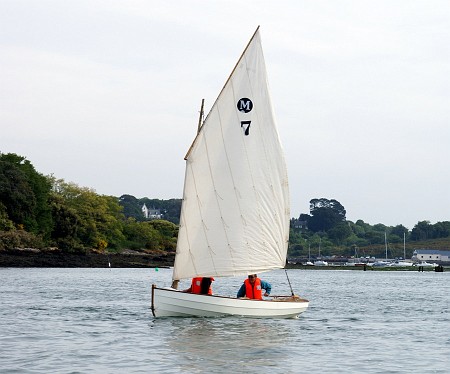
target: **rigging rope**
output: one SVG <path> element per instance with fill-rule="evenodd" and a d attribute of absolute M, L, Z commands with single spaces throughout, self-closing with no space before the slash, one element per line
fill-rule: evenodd
<path fill-rule="evenodd" d="M 286 268 L 285 270 L 284 268 L 286 276 L 288 281 L 291 292 L 291 295 L 294 296 L 295 296 L 294 293 L 293 288 L 292 288 L 290 280 L 288 276 Z"/>

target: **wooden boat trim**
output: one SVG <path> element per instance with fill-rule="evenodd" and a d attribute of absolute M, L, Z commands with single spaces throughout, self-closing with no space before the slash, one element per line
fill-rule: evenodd
<path fill-rule="evenodd" d="M 255 302 L 263 302 L 267 303 L 278 302 L 310 302 L 306 299 L 304 299 L 297 296 L 285 295 L 279 295 L 269 296 L 274 300 L 269 300 L 265 299 L 261 300 L 255 299 L 250 299 L 245 297 L 241 298 L 227 296 L 215 295 L 206 295 L 196 294 L 196 296 L 202 296 L 210 298 L 216 298 L 236 300 L 243 300 Z M 173 292 L 178 293 L 182 293 L 182 291 L 177 290 L 169 288 L 159 287 L 154 284 L 152 286 L 152 307 L 151 305 L 153 316 L 154 314 L 154 290 L 157 289 L 165 291 Z"/>

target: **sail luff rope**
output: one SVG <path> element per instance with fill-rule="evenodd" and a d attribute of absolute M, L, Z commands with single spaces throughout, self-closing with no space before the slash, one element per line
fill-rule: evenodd
<path fill-rule="evenodd" d="M 215 108 L 214 107 L 219 99 L 221 97 L 222 93 L 230 80 L 242 59 L 246 53 L 248 49 L 259 30 L 260 27 L 259 24 L 247 45 L 241 55 L 234 67 L 228 78 L 222 88 L 211 108 Z M 184 159 L 186 160 L 188 158 L 191 151 L 196 141 L 199 134 L 197 134 L 186 154 Z M 211 110 L 206 117 L 204 121 L 205 123 L 208 118 L 211 112 Z M 201 125 L 200 129 L 200 131 L 202 127 Z"/>

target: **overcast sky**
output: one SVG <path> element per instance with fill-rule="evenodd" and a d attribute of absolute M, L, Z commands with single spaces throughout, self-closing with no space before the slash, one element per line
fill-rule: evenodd
<path fill-rule="evenodd" d="M 184 174 L 184 156 L 195 135 L 201 99 L 205 98 L 208 111 L 256 27 L 260 25 L 273 102 L 286 155 L 290 180 L 292 217 L 309 212 L 309 201 L 314 198 L 336 199 L 346 208 L 348 220 L 391 225 L 403 224 L 410 229 L 419 221 L 428 220 L 432 223 L 450 220 L 450 1 L 405 0 L 303 1 L 157 1 L 147 0 L 108 1 L 84 0 L 70 1 L 0 0 L 0 152 L 24 155 L 39 172 L 92 188 L 99 194 L 119 196 L 123 194 L 160 199 L 181 198 Z"/>

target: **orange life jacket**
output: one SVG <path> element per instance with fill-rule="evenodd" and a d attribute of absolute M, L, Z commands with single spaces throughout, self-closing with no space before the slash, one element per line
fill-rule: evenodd
<path fill-rule="evenodd" d="M 191 287 L 190 292 L 196 294 L 201 294 L 201 286 L 203 277 L 197 277 L 192 279 Z M 212 295 L 212 289 L 210 286 L 208 290 L 208 295 Z M 214 280 L 213 278 L 210 279 Z"/>
<path fill-rule="evenodd" d="M 191 288 L 191 293 L 198 294 L 200 294 L 201 290 L 201 283 L 202 277 L 197 277 L 192 279 Z"/>
<path fill-rule="evenodd" d="M 254 284 L 253 282 L 253 286 L 247 278 L 244 282 L 246 291 L 246 297 L 252 299 L 258 299 L 262 300 L 262 295 L 261 282 L 259 278 L 256 278 Z"/>

